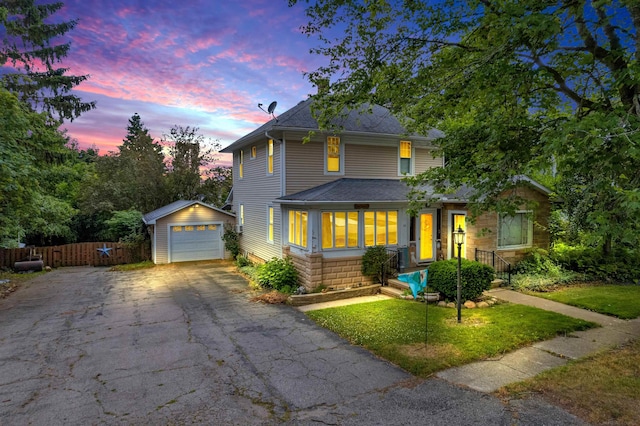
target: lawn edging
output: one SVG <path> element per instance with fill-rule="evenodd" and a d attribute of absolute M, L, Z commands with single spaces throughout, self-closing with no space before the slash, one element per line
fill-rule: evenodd
<path fill-rule="evenodd" d="M 298 295 L 291 295 L 288 299 L 288 303 L 293 306 L 301 306 L 310 304 L 319 303 L 350 298 L 355 297 L 373 295 L 377 294 L 381 286 L 380 284 L 373 284 L 364 286 L 346 289 L 328 291 L 324 293 L 313 293 Z"/>

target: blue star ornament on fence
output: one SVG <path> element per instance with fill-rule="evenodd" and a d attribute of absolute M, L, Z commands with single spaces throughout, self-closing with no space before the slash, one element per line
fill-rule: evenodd
<path fill-rule="evenodd" d="M 109 252 L 113 249 L 111 248 L 106 247 L 106 243 L 105 245 L 104 243 L 102 248 L 97 248 L 98 253 L 99 252 L 101 257 L 105 255 L 109 258 L 110 254 Z"/>

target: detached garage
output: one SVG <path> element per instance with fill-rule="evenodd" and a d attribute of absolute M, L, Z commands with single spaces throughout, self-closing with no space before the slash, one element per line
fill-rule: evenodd
<path fill-rule="evenodd" d="M 144 215 L 143 220 L 148 227 L 152 237 L 152 256 L 154 263 L 158 264 L 189 261 L 221 259 L 225 258 L 225 250 L 222 238 L 225 223 L 235 224 L 235 215 L 199 201 L 192 201 L 180 200 Z"/>

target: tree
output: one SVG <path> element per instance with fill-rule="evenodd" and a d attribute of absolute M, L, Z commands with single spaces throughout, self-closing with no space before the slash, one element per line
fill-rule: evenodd
<path fill-rule="evenodd" d="M 232 171 L 231 167 L 216 166 L 209 171 L 209 175 L 202 185 L 200 191 L 203 196 L 203 201 L 220 208 L 224 206 L 233 186 Z"/>
<path fill-rule="evenodd" d="M 129 119 L 128 132 L 119 149 L 118 160 L 119 183 L 122 191 L 129 203 L 127 207 L 117 209 L 124 210 L 131 208 L 144 212 L 149 212 L 158 208 L 167 203 L 168 198 L 165 174 L 165 160 L 162 146 L 151 137 L 148 131 L 137 112 Z"/>
<path fill-rule="evenodd" d="M 56 196 L 51 190 L 51 174 L 54 169 L 60 166 L 69 155 L 69 150 L 65 147 L 66 139 L 60 132 L 48 125 L 48 115 L 33 112 L 13 95 L 0 87 L 0 179 L 0 244 L 7 246 L 14 245 L 26 236 L 36 237 L 36 241 L 46 241 L 56 237 L 67 237 L 71 235 L 70 223 L 74 210 L 69 202 Z"/>
<path fill-rule="evenodd" d="M 184 127 L 176 125 L 171 128 L 169 135 L 165 134 L 162 143 L 170 148 L 171 160 L 168 177 L 169 190 L 174 201 L 182 199 L 189 200 L 197 199 L 202 193 L 202 176 L 205 166 L 213 164 L 215 160 L 214 153 L 220 149 L 219 143 L 210 144 L 203 135 L 198 134 L 198 127 Z"/>
<path fill-rule="evenodd" d="M 408 130 L 424 134 L 434 127 L 444 131 L 446 136 L 435 141 L 447 164 L 409 180 L 414 186 L 429 181 L 438 192 L 450 192 L 465 184 L 476 188 L 472 203 L 475 213 L 490 210 L 512 212 L 526 200 L 501 196 L 510 193 L 521 175 L 556 172 L 558 194 L 568 201 L 568 210 L 579 227 L 590 231 L 608 252 L 613 242 L 638 244 L 640 204 L 640 45 L 640 3 L 630 0 L 523 0 L 480 0 L 427 2 L 385 0 L 373 2 L 322 0 L 308 3 L 309 24 L 303 29 L 309 36 L 317 36 L 323 44 L 313 51 L 328 57 L 328 64 L 308 74 L 311 81 L 318 82 L 333 78 L 328 90 L 317 96 L 315 107 L 322 128 L 331 128 L 331 119 L 346 107 L 351 108 L 368 102 L 385 105 L 405 121 Z"/>
<path fill-rule="evenodd" d="M 0 0 L 0 33 L 4 35 L 0 49 L 0 66 L 4 66 L 8 63 L 15 69 L 16 73 L 3 73 L 2 84 L 11 92 L 17 95 L 19 99 L 29 105 L 35 110 L 44 110 L 53 118 L 74 120 L 82 113 L 95 108 L 95 102 L 84 102 L 77 96 L 71 93 L 72 89 L 87 79 L 86 75 L 82 76 L 66 75 L 68 69 L 56 66 L 68 55 L 70 43 L 54 43 L 76 26 L 77 21 L 53 22 L 52 16 L 63 7 L 63 3 L 35 4 L 35 0 Z"/>

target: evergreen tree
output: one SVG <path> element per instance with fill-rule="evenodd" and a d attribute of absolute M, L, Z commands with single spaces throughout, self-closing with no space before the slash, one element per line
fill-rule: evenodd
<path fill-rule="evenodd" d="M 32 107 L 36 111 L 46 111 L 51 117 L 61 121 L 65 119 L 73 120 L 85 112 L 95 108 L 95 102 L 84 102 L 77 96 L 70 93 L 72 89 L 87 79 L 87 75 L 81 76 L 67 75 L 68 68 L 57 66 L 69 52 L 70 42 L 55 44 L 55 39 L 63 36 L 77 25 L 77 20 L 62 22 L 50 23 L 51 17 L 63 7 L 63 3 L 35 4 L 35 0 L 0 0 L 0 34 L 4 34 L 0 48 L 0 66 L 11 65 L 17 72 L 2 75 L 2 84 L 11 92 L 17 95 L 19 99 Z"/>

